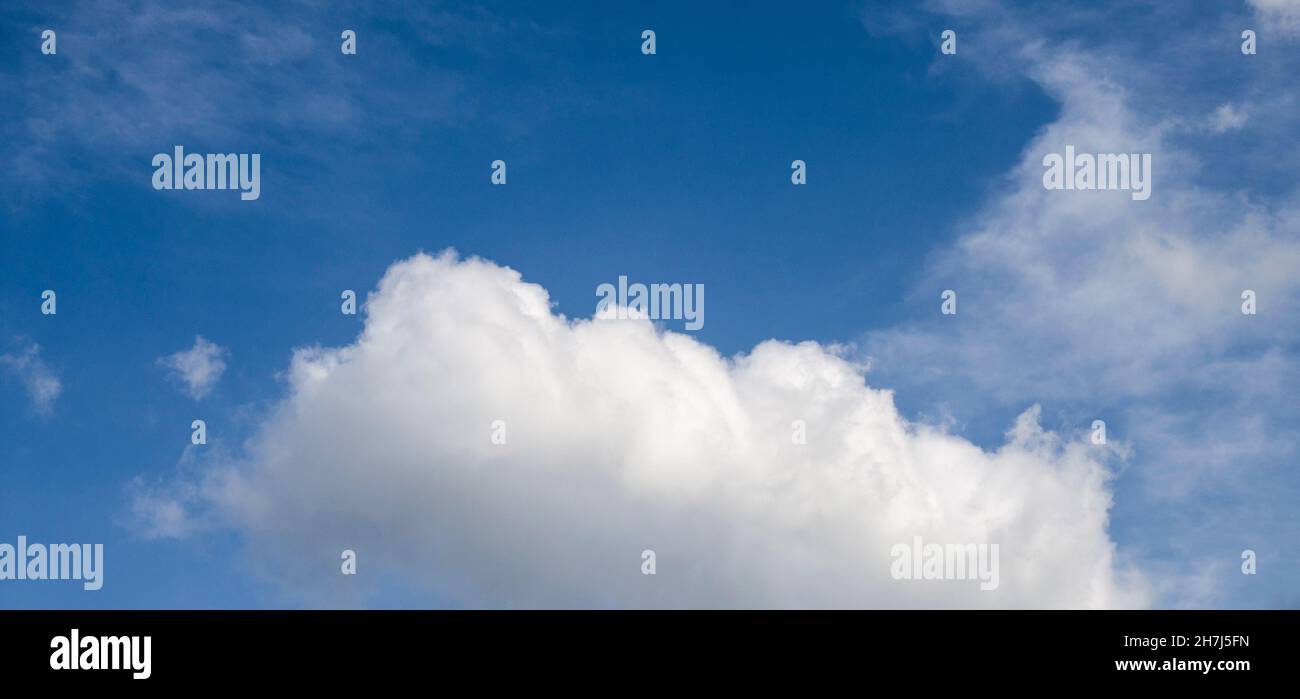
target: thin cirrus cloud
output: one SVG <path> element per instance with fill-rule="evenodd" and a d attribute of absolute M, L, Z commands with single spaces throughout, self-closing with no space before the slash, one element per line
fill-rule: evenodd
<path fill-rule="evenodd" d="M 228 354 L 228 350 L 200 336 L 196 336 L 194 344 L 191 348 L 157 359 L 157 364 L 168 372 L 169 377 L 177 383 L 187 395 L 196 400 L 201 399 L 208 395 L 219 380 L 226 367 L 224 359 Z"/>
<path fill-rule="evenodd" d="M 193 150 L 256 151 L 271 140 L 285 153 L 295 153 L 323 169 L 338 161 L 351 162 L 360 146 L 353 140 L 359 123 L 391 133 L 416 133 L 432 124 L 455 124 L 475 118 L 496 118 L 491 110 L 481 115 L 463 95 L 465 78 L 458 71 L 421 60 L 418 53 L 426 44 L 472 51 L 480 35 L 502 20 L 481 9 L 406 7 L 402 25 L 419 40 L 408 45 L 384 31 L 368 33 L 361 50 L 364 60 L 382 74 L 401 78 L 397 82 L 370 81 L 339 60 L 340 15 L 359 26 L 390 23 L 389 13 L 337 3 L 318 3 L 290 19 L 258 2 L 223 2 L 219 11 L 146 0 L 126 14 L 115 2 L 79 0 L 53 17 L 0 17 L 14 35 L 36 37 L 35 23 L 57 21 L 61 46 L 57 62 L 37 53 L 15 55 L 21 69 L 11 85 L 32 118 L 0 122 L 0 153 L 9 165 L 3 174 L 10 206 L 58 194 L 71 195 L 92 179 L 115 179 L 148 187 L 149 155 L 183 143 Z M 112 164 L 89 169 L 73 165 L 82 149 L 113 152 Z M 281 188 L 298 193 L 310 183 L 293 179 Z M 510 26 L 515 37 L 533 36 L 536 28 Z M 159 45 L 176 47 L 160 59 Z"/>
<path fill-rule="evenodd" d="M 365 329 L 352 345 L 298 350 L 288 373 L 289 391 L 237 457 L 210 457 L 192 478 L 135 493 L 140 529 L 154 536 L 190 534 L 201 524 L 239 530 L 268 575 L 312 604 L 337 604 L 342 595 L 337 568 L 341 550 L 353 549 L 377 579 L 395 575 L 438 602 L 455 606 L 835 607 L 839 606 L 1076 607 L 1142 606 L 1148 601 L 1144 579 L 1119 559 L 1106 532 L 1110 496 L 1106 463 L 1113 451 L 1043 430 L 1035 407 L 1013 420 L 1003 445 L 988 452 L 951 433 L 900 417 L 890 393 L 867 386 L 862 369 L 817 343 L 764 342 L 747 354 L 728 359 L 692 337 L 658 330 L 648 320 L 569 320 L 553 314 L 546 291 L 510 269 L 448 252 L 394 263 L 368 301 Z M 968 579 L 922 584 L 890 577 L 891 547 L 920 535 L 925 541 L 1000 545 L 1000 586 L 987 592 Z M 641 551 L 656 551 L 658 574 L 641 575 Z M 806 423 L 806 445 L 790 438 L 795 420 Z M 505 445 L 490 439 L 497 420 L 505 424 Z"/>

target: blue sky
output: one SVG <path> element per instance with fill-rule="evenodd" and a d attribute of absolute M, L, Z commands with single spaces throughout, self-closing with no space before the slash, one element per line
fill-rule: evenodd
<path fill-rule="evenodd" d="M 692 336 L 729 357 L 769 339 L 850 344 L 872 387 L 892 389 L 900 413 L 994 451 L 1018 414 L 1039 403 L 1044 429 L 1077 434 L 1099 416 L 1130 451 L 1110 457 L 1111 537 L 1119 558 L 1148 576 L 1155 606 L 1296 606 L 1295 505 L 1296 280 L 1292 266 L 1296 248 L 1295 16 L 1270 5 L 1153 3 L 1067 12 L 988 2 L 890 5 L 830 2 L 794 7 L 749 3 L 496 3 L 379 11 L 361 4 L 171 5 L 54 2 L 34 7 L 5 2 L 0 18 L 3 177 L 0 276 L 0 352 L 16 356 L 32 346 L 63 388 L 46 412 L 35 407 L 17 370 L 0 377 L 0 540 L 99 541 L 108 549 L 104 589 L 85 594 L 76 583 L 0 584 L 0 607 L 265 607 L 321 603 L 298 595 L 239 526 L 215 526 L 180 538 L 143 536 L 131 509 L 140 484 L 180 483 L 211 466 L 184 458 L 192 419 L 207 420 L 210 451 L 239 461 L 287 393 L 294 348 L 348 346 L 366 319 L 338 313 L 339 290 L 371 291 L 395 261 L 448 248 L 510 267 L 547 290 L 558 314 L 590 318 L 596 286 L 617 277 L 705 284 L 708 323 Z M 1101 202 L 1096 225 L 1146 234 L 1192 279 L 1216 279 L 1224 260 L 1271 291 L 1255 326 L 1238 334 L 1188 318 L 1238 303 L 1149 311 L 1169 332 L 1103 320 L 1081 340 L 1086 323 L 1037 297 L 1073 289 L 1106 289 L 1142 251 L 1090 242 L 1086 212 L 1047 216 L 1015 198 L 1053 126 L 1102 150 L 1157 152 L 1156 209 Z M 150 158 L 180 143 L 190 151 L 262 153 L 262 197 L 247 203 L 231 192 L 153 191 Z M 197 400 L 178 390 L 157 359 L 190 348 L 199 335 L 227 349 L 226 370 L 209 394 Z M 326 602 L 378 606 L 476 603 L 389 571 L 361 597 Z M 989 243 L 1014 225 L 1079 227 L 1083 235 L 1040 246 L 1026 235 Z M 957 330 L 936 313 L 942 288 L 972 289 Z M 1084 296 L 1070 308 L 1096 303 L 1108 317 L 1151 299 Z M 1213 127 L 1214 110 L 1227 103 L 1250 115 L 1243 126 Z M 1253 25 L 1263 36 L 1258 56 L 1241 56 L 1239 31 Z M 960 32 L 957 56 L 939 56 L 938 33 L 949 26 Z M 1240 575 L 1239 552 L 1259 551 L 1261 575 Z M 790 186 L 790 160 L 808 162 L 808 185 Z M 58 291 L 58 316 L 40 315 L 41 290 Z M 338 33 L 356 29 L 358 55 L 340 54 Z M 508 185 L 489 183 L 489 162 L 508 162 Z M 56 56 L 38 51 L 43 28 L 59 32 Z M 639 52 L 644 28 L 657 31 L 657 55 Z M 993 313 L 1002 295 L 1017 299 L 1017 313 Z M 1051 287 L 1016 276 L 1030 268 L 1054 281 Z M 1213 252 L 1252 250 L 1239 260 Z M 1091 266 L 1089 249 L 1111 255 Z"/>

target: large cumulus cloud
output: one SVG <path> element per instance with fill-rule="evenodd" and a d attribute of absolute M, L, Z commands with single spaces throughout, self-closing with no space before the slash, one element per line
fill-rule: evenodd
<path fill-rule="evenodd" d="M 546 291 L 507 268 L 447 252 L 435 257 L 421 254 L 393 265 L 367 301 L 365 329 L 351 346 L 298 350 L 287 373 L 289 393 L 237 456 L 210 461 L 194 486 L 147 494 L 142 510 L 198 518 L 243 532 L 258 566 L 307 604 L 354 604 L 344 590 L 375 589 L 394 581 L 435 603 L 457 606 L 835 606 L 1107 607 L 1145 604 L 1143 580 L 1118 563 L 1106 530 L 1110 501 L 1104 448 L 1042 430 L 1033 406 L 1009 427 L 1005 445 L 988 452 L 940 428 L 900 418 L 891 393 L 867 386 L 863 369 L 817 343 L 764 342 L 745 355 L 727 358 L 691 337 L 655 328 L 648 320 L 568 319 L 553 313 Z M 974 581 L 904 581 L 890 577 L 890 547 L 917 537 L 936 543 L 995 543 L 1000 545 L 1000 586 L 984 593 Z M 338 572 L 342 549 L 357 551 L 360 575 L 346 580 Z M 641 551 L 656 551 L 657 574 L 641 575 Z M 807 444 L 795 444 L 790 435 L 796 419 L 807 424 Z M 494 420 L 505 421 L 506 444 L 491 441 Z"/>

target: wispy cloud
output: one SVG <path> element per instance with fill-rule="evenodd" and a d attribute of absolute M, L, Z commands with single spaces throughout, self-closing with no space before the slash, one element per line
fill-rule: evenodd
<path fill-rule="evenodd" d="M 196 336 L 194 346 L 190 349 L 157 359 L 158 365 L 168 369 L 171 377 L 182 385 L 189 396 L 197 400 L 206 396 L 219 380 L 226 367 L 224 357 L 228 355 L 228 350 L 213 343 L 200 336 Z"/>
<path fill-rule="evenodd" d="M 1245 126 L 1248 118 L 1244 110 L 1231 104 L 1223 104 L 1216 109 L 1210 120 L 1210 128 L 1217 133 L 1239 130 Z"/>
<path fill-rule="evenodd" d="M 273 8 L 257 2 L 222 2 L 219 10 L 146 0 L 124 12 L 119 4 L 102 0 L 80 0 L 53 18 L 7 17 L 8 33 L 37 41 L 42 28 L 53 25 L 59 32 L 59 54 L 47 57 L 34 50 L 17 53 L 14 69 L 0 69 L 0 87 L 21 103 L 23 117 L 0 122 L 0 153 L 8 164 L 4 173 L 9 197 L 39 198 L 79 192 L 90 181 L 113 178 L 149 187 L 150 157 L 182 143 L 194 151 L 255 152 L 274 147 L 282 178 L 280 193 L 310 189 L 309 180 L 284 162 L 298 157 L 318 171 L 355 165 L 360 154 L 385 148 L 385 140 L 405 141 L 440 127 L 451 127 L 482 119 L 512 119 L 521 99 L 529 101 L 531 114 L 543 111 L 535 95 L 509 94 L 507 111 L 464 96 L 466 77 L 448 62 L 430 62 L 423 49 L 501 57 L 545 30 L 527 23 L 520 26 L 464 2 L 405 8 L 400 28 L 393 26 L 388 11 L 344 2 Z M 359 31 L 357 56 L 342 56 L 340 32 L 347 27 Z M 377 143 L 374 132 L 389 136 Z"/>
<path fill-rule="evenodd" d="M 877 379 L 912 395 L 927 395 L 969 417 L 1037 401 L 1079 425 L 1102 417 L 1134 447 L 1120 502 L 1145 516 L 1144 536 L 1163 529 L 1179 540 L 1178 565 L 1150 566 L 1204 588 L 1198 560 L 1295 536 L 1292 519 L 1271 515 L 1300 491 L 1292 466 L 1296 454 L 1294 393 L 1300 389 L 1300 325 L 1289 321 L 1300 298 L 1300 213 L 1295 204 L 1295 165 L 1250 167 L 1294 146 L 1294 138 L 1276 138 L 1280 124 L 1295 132 L 1297 117 L 1276 99 L 1252 100 L 1251 95 L 1276 93 L 1281 66 L 1294 58 L 1250 65 L 1234 45 L 1241 22 L 1210 22 L 1153 41 L 1141 27 L 1115 32 L 1076 16 L 1068 43 L 1057 43 L 1063 24 L 1027 11 L 966 18 L 968 33 L 978 35 L 1001 66 L 1013 66 L 1059 101 L 1061 114 L 1029 143 L 1007 184 L 961 227 L 954 245 L 938 250 L 914 291 L 921 304 L 938 304 L 940 289 L 957 289 L 965 303 L 960 319 L 926 319 L 872 334 L 866 342 Z M 1041 183 L 1043 156 L 1070 144 L 1086 152 L 1153 153 L 1153 196 L 1146 202 L 1133 202 L 1122 193 L 1046 191 Z M 1189 105 L 1220 105 L 1210 129 L 1181 117 Z M 1241 294 L 1248 289 L 1272 305 L 1257 316 L 1242 315 Z M 1144 556 L 1166 544 L 1127 537 L 1121 542 Z M 1198 74 L 1232 75 L 1232 80 L 1178 79 L 1195 61 Z M 1242 144 L 1229 150 L 1212 131 L 1241 131 Z M 1185 597 L 1176 581 L 1161 581 L 1159 588 L 1171 600 Z M 1251 179 L 1214 180 L 1215 170 L 1228 168 Z M 1237 502 L 1255 503 L 1249 520 L 1242 519 Z M 1253 105 L 1250 119 L 1224 99 Z M 1241 582 L 1239 574 L 1213 588 L 1222 592 Z M 1153 515 L 1174 501 L 1181 504 L 1165 518 Z M 1203 45 L 1223 46 L 1220 54 L 1205 54 Z M 1260 194 L 1242 195 L 1252 184 L 1263 184 Z"/>
<path fill-rule="evenodd" d="M 54 403 L 62 392 L 62 385 L 59 379 L 41 356 L 41 346 L 25 340 L 17 351 L 0 355 L 0 366 L 4 367 L 8 373 L 24 385 L 33 411 L 42 416 L 49 416 L 52 412 Z"/>
<path fill-rule="evenodd" d="M 1276 29 L 1279 35 L 1285 37 L 1290 37 L 1300 33 L 1300 0 L 1248 0 L 1249 5 L 1254 9 L 1258 18 L 1265 23 L 1268 29 Z"/>
<path fill-rule="evenodd" d="M 324 60 L 335 32 L 308 35 L 302 27 L 279 25 L 270 13 L 255 4 L 231 3 L 218 10 L 176 7 L 167 3 L 143 2 L 132 12 L 121 12 L 110 3 L 83 1 L 61 18 L 59 57 L 23 56 L 29 114 L 42 123 L 20 123 L 37 146 L 63 140 L 75 143 L 97 143 L 119 149 L 152 145 L 160 138 L 203 136 L 214 141 L 242 138 L 254 124 L 291 120 L 301 128 L 314 129 L 333 122 L 336 115 L 311 110 L 307 95 L 337 94 L 357 84 L 335 63 Z M 310 62 L 318 80 L 310 85 L 291 79 Z M 265 92 L 267 65 L 276 65 L 275 91 Z M 177 49 L 159 55 L 155 46 L 164 41 Z M 43 85 L 58 85 L 58 91 L 42 89 Z"/>

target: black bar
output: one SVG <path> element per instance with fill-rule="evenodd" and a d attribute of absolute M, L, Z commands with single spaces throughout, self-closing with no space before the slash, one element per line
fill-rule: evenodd
<path fill-rule="evenodd" d="M 2 611 L 0 615 L 0 666 L 6 679 L 18 677 L 49 687 L 83 683 L 190 687 L 253 686 L 269 678 L 328 685 L 381 678 L 389 681 L 463 681 L 478 686 L 535 688 L 555 684 L 585 684 L 620 692 L 642 687 L 680 687 L 704 682 L 767 688 L 847 681 L 859 684 L 891 677 L 919 690 L 932 685 L 982 687 L 1031 679 L 1106 681 L 1118 685 L 1244 685 L 1291 680 L 1297 667 L 1295 640 L 1300 611 L 734 611 Z M 51 669 L 51 640 L 75 630 L 79 636 L 150 636 L 150 678 L 134 680 L 131 670 Z M 1175 661 L 1247 662 L 1238 668 L 1176 669 Z M 1116 670 L 1116 661 L 1171 661 L 1171 669 Z M 1132 639 L 1163 639 L 1153 650 Z M 598 676 L 623 677 L 613 686 Z"/>

